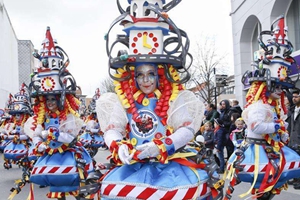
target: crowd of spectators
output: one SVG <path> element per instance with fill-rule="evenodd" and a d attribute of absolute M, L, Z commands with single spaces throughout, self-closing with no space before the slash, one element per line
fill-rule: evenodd
<path fill-rule="evenodd" d="M 224 172 L 226 160 L 230 157 L 236 147 L 234 143 L 230 137 L 231 133 L 237 129 L 236 123 L 235 123 L 237 119 L 241 119 L 242 108 L 239 106 L 239 102 L 236 100 L 230 101 L 224 98 L 219 104 L 218 108 L 213 104 L 206 104 L 206 110 L 202 124 L 200 129 L 197 134 L 203 134 L 205 141 L 205 147 L 213 149 L 215 156 L 217 164 L 218 162 L 219 168 L 218 173 L 222 174 Z M 223 150 L 226 149 L 226 152 Z"/>

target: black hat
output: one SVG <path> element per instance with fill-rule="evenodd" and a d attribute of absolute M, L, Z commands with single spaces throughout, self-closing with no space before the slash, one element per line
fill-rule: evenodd
<path fill-rule="evenodd" d="M 224 123 L 223 120 L 219 119 L 220 118 L 215 118 L 214 121 L 216 124 L 222 127 L 224 127 Z"/>

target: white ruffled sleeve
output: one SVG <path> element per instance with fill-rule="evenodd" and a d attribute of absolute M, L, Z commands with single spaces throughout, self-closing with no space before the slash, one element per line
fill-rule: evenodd
<path fill-rule="evenodd" d="M 100 128 L 103 133 L 104 131 L 104 139 L 107 146 L 110 147 L 113 141 L 122 140 L 122 139 L 126 132 L 125 131 L 128 120 L 126 113 L 118 97 L 115 93 L 104 93 L 96 102 L 96 109 L 98 120 L 100 124 Z"/>
<path fill-rule="evenodd" d="M 193 93 L 187 90 L 183 90 L 185 91 L 180 91 L 176 99 L 172 102 L 171 101 L 170 107 L 168 111 L 168 117 L 167 124 L 172 127 L 176 130 L 183 126 L 185 126 L 189 123 L 188 127 L 192 128 L 196 133 L 200 128 L 201 124 L 204 114 L 204 109 L 205 111 L 204 105 Z"/>
<path fill-rule="evenodd" d="M 173 127 L 175 132 L 168 137 L 173 141 L 175 150 L 179 149 L 185 145 L 194 138 L 194 134 L 199 130 L 201 125 L 202 119 L 204 115 L 204 104 L 199 100 L 197 98 L 192 92 L 188 91 L 181 91 L 178 95 L 176 99 L 172 102 L 168 111 L 168 118 L 167 122 L 169 126 Z"/>
<path fill-rule="evenodd" d="M 125 129 L 128 122 L 128 119 L 125 110 L 122 105 L 118 97 L 115 93 L 104 93 L 96 102 L 96 109 L 98 120 L 100 124 L 101 131 L 105 132 L 110 129 L 112 129 L 119 132 L 123 134 L 125 133 Z"/>
<path fill-rule="evenodd" d="M 61 122 L 59 129 L 60 132 L 68 133 L 74 137 L 76 137 L 79 133 L 83 124 L 83 120 L 82 120 L 78 117 L 75 116 L 71 114 L 68 114 L 66 120 Z"/>

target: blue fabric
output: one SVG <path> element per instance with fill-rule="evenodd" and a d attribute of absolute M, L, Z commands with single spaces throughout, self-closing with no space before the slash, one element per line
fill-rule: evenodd
<path fill-rule="evenodd" d="M 170 162 L 167 164 L 163 164 L 156 162 L 150 162 L 148 163 L 138 163 L 130 165 L 125 165 L 116 168 L 111 171 L 104 179 L 104 181 L 113 181 L 117 182 L 119 181 L 131 183 L 137 185 L 140 183 L 144 183 L 153 186 L 169 188 L 173 188 L 178 186 L 182 186 L 196 184 L 200 181 L 195 174 L 189 167 L 183 166 L 175 162 Z M 201 181 L 208 181 L 208 176 L 205 170 L 198 169 L 197 168 L 198 177 L 199 176 Z"/>
<path fill-rule="evenodd" d="M 133 122 L 135 121 L 133 120 L 129 120 L 130 127 L 131 131 L 129 134 L 130 139 L 136 138 L 137 143 L 133 145 L 139 145 L 152 141 L 156 136 L 158 139 L 158 135 L 163 136 L 165 136 L 166 132 L 166 128 L 162 125 L 160 116 L 159 118 L 154 111 L 154 109 L 156 105 L 157 99 L 155 98 L 149 98 L 149 105 L 145 106 L 142 105 L 137 103 L 136 104 L 137 109 L 140 116 L 142 118 L 141 121 L 146 123 Z M 132 119 L 132 115 L 129 113 L 127 113 L 128 119 Z"/>
<path fill-rule="evenodd" d="M 12 140 L 6 139 L 0 142 L 0 150 L 2 150 L 3 151 L 6 146 L 10 143 L 12 142 L 10 141 Z"/>
<path fill-rule="evenodd" d="M 79 141 L 83 144 L 81 145 L 85 145 L 83 146 L 91 144 L 92 140 L 92 138 L 89 133 L 86 132 L 84 133 L 81 135 L 80 134 Z"/>
<path fill-rule="evenodd" d="M 92 143 L 92 145 L 90 146 L 98 148 L 103 146 L 104 145 L 104 141 L 103 136 L 96 134 L 94 134 L 93 137 L 94 137 Z"/>
<path fill-rule="evenodd" d="M 17 161 L 24 157 L 27 153 L 28 151 L 25 145 L 21 143 L 20 144 L 16 144 L 12 142 L 11 143 L 7 145 L 4 149 L 4 158 L 14 160 L 12 161 Z M 17 151 L 19 152 L 15 153 L 11 152 L 15 150 L 19 150 Z M 23 151 L 21 154 L 19 151 L 22 151 L 23 149 Z M 10 153 L 6 151 L 11 151 Z"/>
<path fill-rule="evenodd" d="M 39 157 L 35 155 L 37 154 L 33 154 L 35 153 L 33 152 L 35 148 L 35 147 L 32 143 L 28 150 L 28 160 L 31 161 L 39 159 L 37 158 Z"/>
<path fill-rule="evenodd" d="M 63 174 L 32 174 L 30 178 L 30 182 L 32 182 L 36 184 L 46 186 L 50 186 L 50 191 L 53 192 L 65 192 L 77 190 L 79 186 L 79 176 L 78 172 L 71 174 L 67 174 L 61 175 Z M 51 155 L 46 154 L 39 158 L 34 167 L 48 167 L 68 165 L 75 166 L 76 168 L 76 164 L 74 152 L 68 151 L 66 151 L 62 153 L 55 153 Z M 85 159 L 87 164 L 92 162 L 92 160 L 87 151 L 82 147 L 81 147 L 83 151 L 82 153 L 83 159 Z"/>
<path fill-rule="evenodd" d="M 279 179 L 275 187 L 276 188 L 280 187 L 289 180 L 293 178 L 300 178 L 300 168 L 295 168 L 297 169 L 290 170 L 292 169 L 284 170 Z M 254 148 L 254 144 L 251 144 L 246 150 L 244 153 L 245 154 L 245 158 L 241 163 L 241 165 L 254 165 L 256 156 Z M 286 165 L 293 161 L 296 162 L 300 162 L 300 156 L 294 151 L 285 145 L 282 149 L 284 153 L 285 159 L 287 164 Z M 252 183 L 253 181 L 254 174 L 253 173 L 249 173 L 242 171 L 243 172 L 239 172 L 238 176 L 242 182 L 247 182 Z M 260 165 L 266 165 L 268 164 L 268 160 L 267 155 L 263 147 L 260 144 L 259 149 L 259 161 Z M 255 188 L 259 188 L 259 187 L 264 180 L 263 179 L 265 172 L 263 172 L 259 174 L 257 181 L 254 187 Z M 231 157 L 229 158 L 228 163 L 229 165 L 233 163 L 233 162 L 236 157 L 237 156 L 233 153 Z M 279 159 L 276 159 L 276 163 L 279 163 Z"/>

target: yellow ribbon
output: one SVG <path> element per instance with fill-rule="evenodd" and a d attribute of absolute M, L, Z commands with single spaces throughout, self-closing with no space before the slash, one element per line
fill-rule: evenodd
<path fill-rule="evenodd" d="M 254 179 L 252 184 L 250 188 L 246 193 L 239 195 L 240 198 L 242 198 L 249 194 L 250 194 L 250 193 L 252 190 L 257 180 L 259 168 L 259 145 L 255 144 L 254 143 L 255 153 L 255 163 L 254 168 L 255 166 L 254 171 Z"/>

